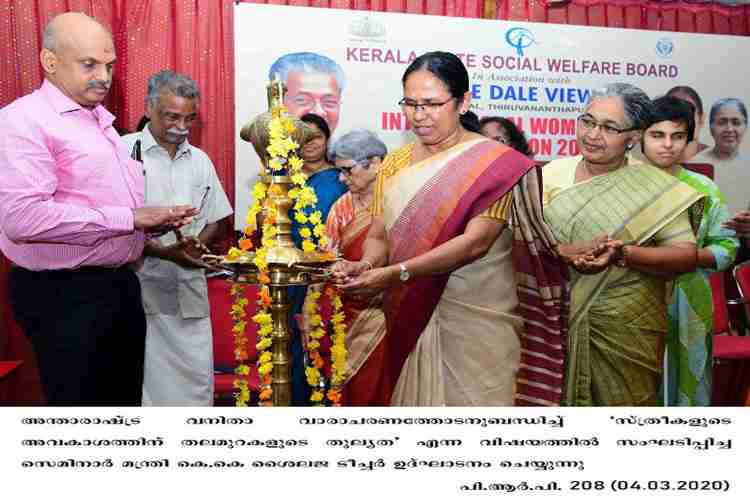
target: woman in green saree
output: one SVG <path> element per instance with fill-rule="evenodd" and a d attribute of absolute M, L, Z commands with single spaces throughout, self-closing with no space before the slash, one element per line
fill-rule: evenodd
<path fill-rule="evenodd" d="M 639 140 L 653 110 L 650 98 L 638 88 L 625 83 L 616 83 L 594 91 L 585 111 L 577 120 L 577 141 L 582 155 L 553 161 L 544 168 L 544 216 L 562 249 L 588 242 L 604 242 L 603 250 L 595 259 L 589 256 L 576 259 L 572 271 L 571 307 L 562 404 L 568 405 L 637 406 L 658 404 L 658 390 L 661 384 L 664 343 L 667 330 L 666 283 L 677 274 L 694 270 L 696 265 L 696 246 L 686 210 L 703 196 L 684 183 L 654 167 L 632 161 L 626 154 Z"/>
<path fill-rule="evenodd" d="M 680 99 L 667 96 L 654 100 L 655 112 L 642 140 L 642 151 L 650 163 L 692 187 L 707 197 L 689 209 L 690 220 L 697 238 L 698 252 L 698 269 L 694 272 L 680 275 L 675 281 L 668 310 L 669 329 L 666 341 L 666 357 L 663 399 L 666 406 L 709 406 L 711 402 L 711 380 L 712 366 L 711 343 L 713 328 L 713 304 L 709 277 L 711 272 L 725 270 L 733 263 L 739 243 L 733 230 L 723 227 L 730 217 L 725 199 L 715 183 L 703 175 L 687 170 L 679 164 L 686 146 L 693 140 L 696 128 L 692 104 Z"/>

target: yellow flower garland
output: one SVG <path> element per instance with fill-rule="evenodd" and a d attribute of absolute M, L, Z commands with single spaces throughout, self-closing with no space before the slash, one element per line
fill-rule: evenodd
<path fill-rule="evenodd" d="M 310 400 L 314 406 L 323 406 L 324 402 L 324 395 L 321 387 L 321 383 L 322 376 L 320 370 L 324 366 L 324 362 L 318 351 L 320 344 L 320 340 L 325 336 L 325 332 L 322 322 L 322 318 L 320 314 L 318 300 L 321 296 L 321 292 L 310 288 L 304 307 L 304 314 L 308 319 L 308 323 L 311 329 L 309 333 L 309 339 L 307 345 L 308 355 L 311 365 L 305 368 L 305 372 L 308 384 L 312 389 Z"/>
<path fill-rule="evenodd" d="M 345 319 L 341 300 L 335 289 L 329 286 L 325 289 L 325 293 L 333 302 L 333 315 L 331 319 L 333 334 L 331 340 L 331 376 L 328 382 L 320 371 L 324 366 L 324 361 L 319 353 L 320 341 L 325 335 L 326 331 L 320 309 L 319 299 L 321 298 L 321 292 L 317 290 L 309 290 L 304 311 L 311 329 L 307 346 L 311 366 L 306 367 L 306 375 L 308 384 L 312 389 L 310 400 L 315 406 L 324 406 L 326 398 L 334 406 L 341 406 L 341 386 L 348 374 L 347 361 L 348 355 L 345 344 Z M 329 390 L 325 392 L 324 387 L 329 384 Z"/>
<path fill-rule="evenodd" d="M 288 117 L 286 107 L 280 106 L 272 109 L 272 118 L 269 124 L 270 141 L 267 151 L 270 156 L 268 167 L 273 174 L 286 168 L 294 186 L 289 192 L 290 199 L 294 200 L 294 218 L 301 226 L 302 250 L 307 253 L 314 252 L 327 245 L 328 241 L 321 211 L 317 210 L 307 215 L 305 209 L 316 206 L 318 200 L 315 191 L 306 185 L 307 175 L 301 170 L 305 162 L 296 155 L 299 145 L 289 136 L 296 131 L 293 120 Z M 259 400 L 260 405 L 271 405 L 272 392 L 272 356 L 271 352 L 273 327 L 269 310 L 271 302 L 267 285 L 269 281 L 267 257 L 268 249 L 275 246 L 276 229 L 274 225 L 276 214 L 274 207 L 265 206 L 266 216 L 263 222 L 261 246 L 256 249 L 252 262 L 258 269 L 258 278 L 261 285 L 258 296 L 259 312 L 251 318 L 258 327 L 256 348 L 258 353 L 257 368 L 261 381 Z M 236 289 L 236 284 L 232 289 L 233 297 L 232 316 L 235 321 L 235 354 L 240 363 L 235 371 L 238 377 L 235 381 L 237 406 L 246 406 L 250 396 L 246 378 L 250 368 L 242 362 L 247 354 L 244 317 L 247 302 Z M 345 335 L 340 300 L 336 295 L 334 302 L 332 361 L 332 378 L 328 398 L 334 406 L 340 404 L 340 391 L 337 387 L 346 375 L 346 350 L 344 342 Z M 317 355 L 316 365 L 307 369 L 308 383 L 316 387 L 311 400 L 315 403 L 323 403 L 324 395 L 320 389 L 321 379 L 319 369 L 323 363 L 318 352 L 319 340 L 326 333 L 319 322 L 308 348 Z M 255 227 L 257 217 L 263 210 L 270 190 L 272 194 L 276 185 L 267 186 L 259 180 L 253 188 L 253 203 L 248 211 L 246 222 L 248 227 Z M 237 247 L 231 247 L 227 255 L 227 261 L 238 261 L 247 255 L 253 244 L 249 241 L 250 232 L 247 228 Z M 318 296 L 313 303 L 317 312 L 317 299 L 321 295 L 317 292 Z M 245 354 L 241 359 L 239 353 Z M 316 246 L 314 236 L 318 242 Z"/>
<path fill-rule="evenodd" d="M 258 374 L 262 381 L 259 397 L 259 404 L 269 406 L 273 391 L 271 387 L 272 379 L 272 354 L 268 350 L 272 345 L 272 337 L 273 327 L 271 315 L 269 312 L 270 300 L 270 296 L 267 300 L 263 297 L 268 297 L 268 289 L 266 285 L 262 285 L 259 294 L 259 304 L 260 308 L 259 312 L 254 315 L 252 319 L 258 326 L 256 349 L 258 353 L 258 357 L 256 364 Z"/>
<path fill-rule="evenodd" d="M 246 307 L 248 303 L 247 299 L 242 296 L 243 285 L 234 284 L 231 288 L 230 293 L 235 298 L 230 313 L 234 322 L 233 331 L 235 338 L 235 347 L 234 354 L 238 364 L 235 370 L 236 378 L 233 383 L 233 387 L 238 390 L 235 396 L 236 406 L 246 406 L 250 398 L 250 394 L 247 379 L 249 372 L 249 368 L 245 363 L 247 356 L 247 339 L 245 335 L 246 322 L 244 318 L 246 317 Z"/>
<path fill-rule="evenodd" d="M 331 386 L 327 395 L 333 406 L 340 406 L 341 392 L 341 387 L 348 373 L 347 362 L 348 354 L 346 349 L 345 340 L 346 335 L 345 326 L 345 316 L 343 310 L 343 305 L 340 297 L 333 287 L 329 287 L 326 292 L 332 300 L 334 305 L 333 316 L 331 320 L 333 331 L 331 353 L 332 372 L 331 377 Z"/>

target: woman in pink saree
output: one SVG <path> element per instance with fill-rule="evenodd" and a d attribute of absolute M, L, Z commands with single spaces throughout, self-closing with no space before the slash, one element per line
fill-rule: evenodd
<path fill-rule="evenodd" d="M 327 217 L 326 230 L 330 242 L 329 249 L 335 251 L 348 261 L 360 261 L 363 256 L 364 244 L 372 222 L 371 206 L 375 181 L 379 168 L 387 153 L 387 147 L 375 134 L 366 130 L 353 130 L 339 138 L 329 149 L 328 157 L 341 172 L 339 177 L 349 190 L 332 207 Z M 346 295 L 342 300 L 347 330 L 346 343 L 348 354 L 348 375 L 344 384 L 342 404 L 346 406 L 369 406 L 379 403 L 376 390 L 383 375 L 382 369 L 384 352 L 385 318 L 382 307 L 382 296 L 362 297 Z"/>

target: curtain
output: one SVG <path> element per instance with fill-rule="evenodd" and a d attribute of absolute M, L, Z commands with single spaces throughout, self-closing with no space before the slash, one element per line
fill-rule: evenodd
<path fill-rule="evenodd" d="M 550 2 L 546 0 L 284 0 L 242 0 L 246 3 L 255 3 L 407 13 L 551 23 L 697 33 L 750 35 L 750 5 L 727 5 L 707 2 L 703 3 L 672 1 L 616 0 L 573 0 L 566 2 Z"/>
<path fill-rule="evenodd" d="M 114 35 L 117 54 L 114 85 L 105 105 L 117 116 L 116 126 L 131 131 L 143 114 L 147 77 L 162 69 L 169 68 L 192 76 L 201 88 L 200 122 L 191 133 L 191 142 L 206 151 L 213 161 L 230 201 L 234 201 L 234 151 L 233 4 L 239 0 L 0 0 L 0 107 L 37 88 L 43 79 L 38 59 L 43 28 L 56 14 L 68 11 L 84 11 L 109 27 Z M 465 17 L 702 33 L 750 35 L 750 5 L 730 6 L 721 4 L 627 0 L 573 0 L 560 6 L 540 0 L 273 0 L 262 3 Z M 22 387 L 12 393 L 16 402 L 31 403 L 40 401 L 38 378 L 30 348 L 12 320 L 7 299 L 7 278 L 9 263 L 0 256 L 0 359 L 25 359 L 17 380 Z"/>
<path fill-rule="evenodd" d="M 0 76 L 0 107 L 40 86 L 43 74 L 38 62 L 42 31 L 47 22 L 57 14 L 71 10 L 85 12 L 109 27 L 114 35 L 117 55 L 113 88 L 104 105 L 117 116 L 116 126 L 124 130 L 132 131 L 143 114 L 148 76 L 167 68 L 192 76 L 198 83 L 202 93 L 200 108 L 201 121 L 192 131 L 190 141 L 205 150 L 214 163 L 224 188 L 233 202 L 234 196 L 234 139 L 232 3 L 226 1 L 200 0 L 4 0 L 0 4 Z"/>
<path fill-rule="evenodd" d="M 200 123 L 193 127 L 190 139 L 193 144 L 204 149 L 213 161 L 222 184 L 232 203 L 234 199 L 234 147 L 233 16 L 233 4 L 227 1 L 203 0 L 1 0 L 0 8 L 0 107 L 32 91 L 40 85 L 43 75 L 38 61 L 43 27 L 57 14 L 68 11 L 80 11 L 92 16 L 110 28 L 114 37 L 117 55 L 113 87 L 104 105 L 117 116 L 116 124 L 120 130 L 133 130 L 143 114 L 148 77 L 159 70 L 168 68 L 191 76 L 198 82 L 202 95 L 200 106 Z M 32 350 L 12 318 L 7 298 L 8 261 L 0 256 L 0 359 L 20 359 L 25 360 L 14 380 L 17 386 L 10 389 L 10 400 L 19 403 L 37 403 L 42 399 Z"/>

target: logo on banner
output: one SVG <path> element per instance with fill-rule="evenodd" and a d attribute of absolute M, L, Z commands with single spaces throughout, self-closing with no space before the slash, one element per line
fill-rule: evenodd
<path fill-rule="evenodd" d="M 656 46 L 656 51 L 658 55 L 664 58 L 667 58 L 672 56 L 674 49 L 674 44 L 672 40 L 667 38 L 662 38 L 657 41 Z"/>
<path fill-rule="evenodd" d="M 384 41 L 386 33 L 385 26 L 379 21 L 368 16 L 364 16 L 352 21 L 349 25 L 348 31 L 350 36 L 357 39 L 374 40 Z"/>
<path fill-rule="evenodd" d="M 536 42 L 532 33 L 528 29 L 521 27 L 517 27 L 511 29 L 506 32 L 505 41 L 512 47 L 516 49 L 516 52 L 519 57 L 524 57 L 524 50 Z"/>

